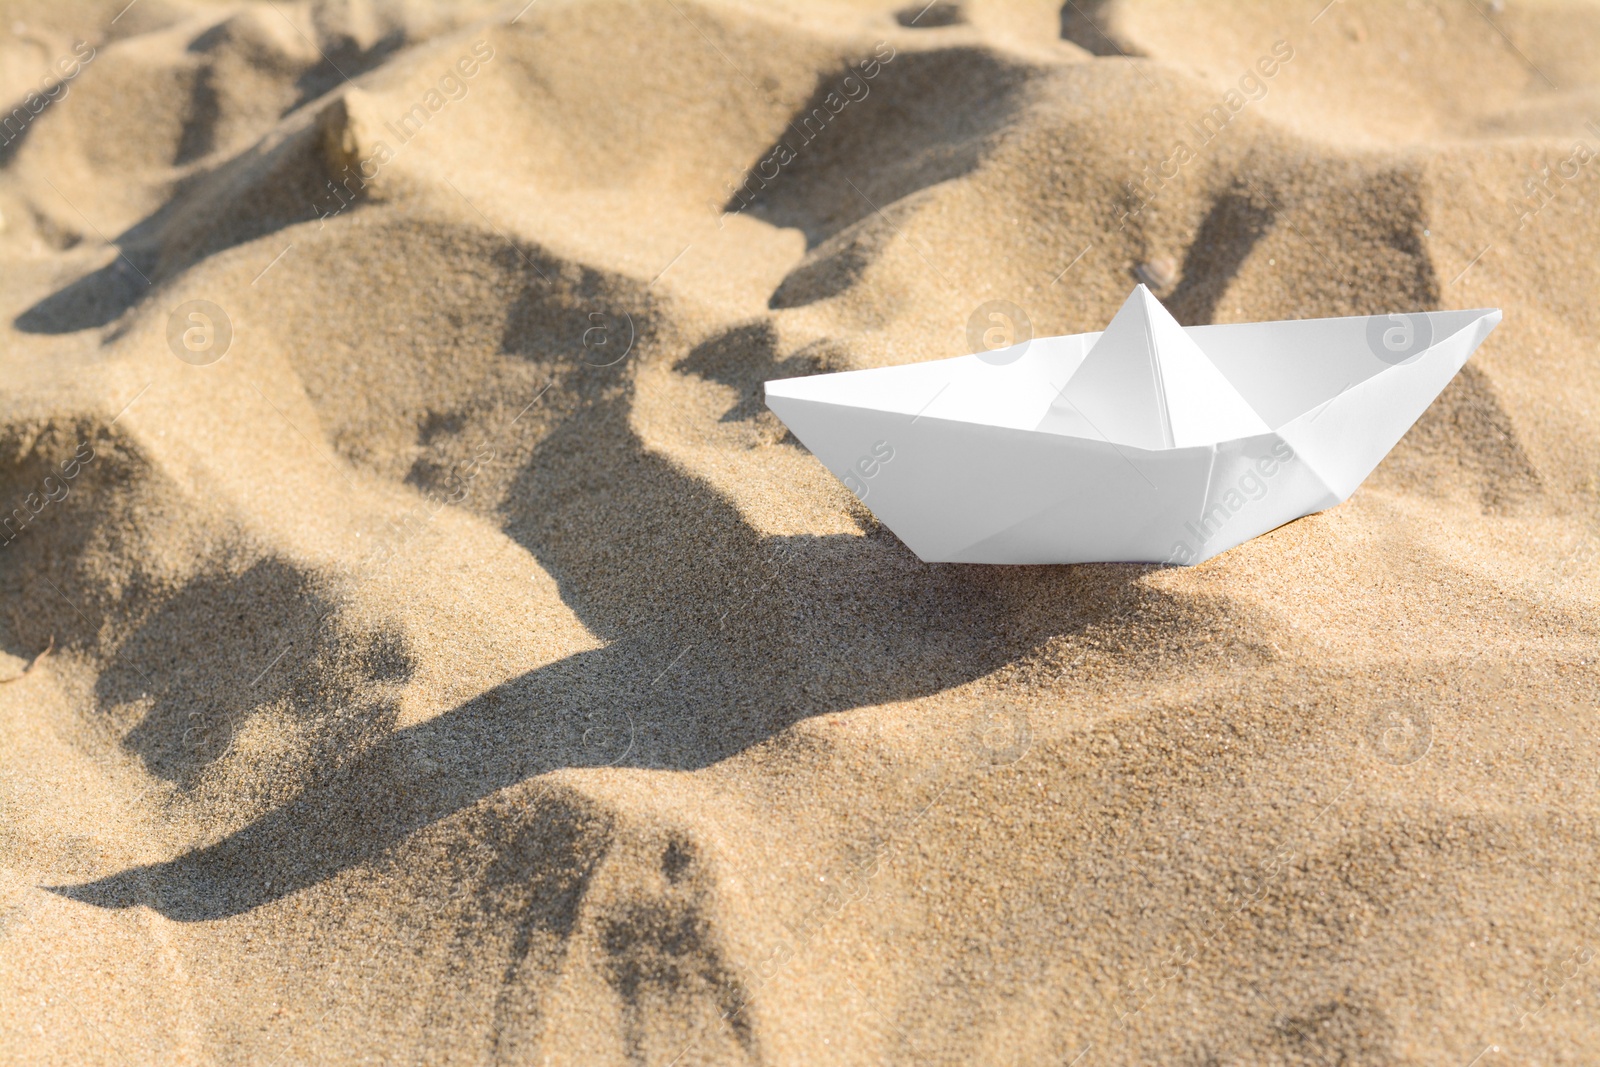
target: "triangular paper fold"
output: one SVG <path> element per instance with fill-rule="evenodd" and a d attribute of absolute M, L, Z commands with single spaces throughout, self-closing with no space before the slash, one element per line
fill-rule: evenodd
<path fill-rule="evenodd" d="M 1222 440 L 1269 432 L 1266 424 L 1205 353 L 1191 339 L 1143 284 L 1138 285 L 1059 393 L 1038 429 L 1150 449 L 1212 444 Z"/>

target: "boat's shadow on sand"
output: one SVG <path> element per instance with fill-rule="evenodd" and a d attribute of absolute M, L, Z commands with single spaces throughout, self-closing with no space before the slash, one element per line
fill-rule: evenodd
<path fill-rule="evenodd" d="M 1139 582 L 1148 567 L 1012 568 L 922 564 L 885 530 L 861 536 L 766 537 L 751 528 L 728 501 L 647 448 L 628 427 L 629 389 L 598 398 L 554 428 L 523 467 L 510 493 L 504 528 L 558 578 L 564 600 L 607 645 L 531 671 L 425 722 L 397 730 L 367 729 L 364 742 L 288 801 L 218 842 L 162 862 L 54 891 L 103 908 L 147 905 L 176 920 L 197 921 L 239 914 L 380 858 L 411 834 L 515 783 L 564 768 L 698 769 L 760 743 L 804 717 L 916 698 L 960 686 L 1026 656 L 1048 639 L 1123 613 L 1185 614 L 1184 608 Z M 171 754 L 182 719 L 158 703 L 125 741 L 151 764 L 156 751 Z M 219 699 L 210 693 L 168 693 L 167 702 Z M 252 673 L 260 656 L 239 655 Z"/>

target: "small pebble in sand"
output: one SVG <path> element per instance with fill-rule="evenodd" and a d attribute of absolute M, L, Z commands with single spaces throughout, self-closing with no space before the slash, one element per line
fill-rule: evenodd
<path fill-rule="evenodd" d="M 1140 264 L 1135 269 L 1135 273 L 1139 280 L 1157 294 L 1162 294 L 1171 289 L 1177 279 L 1178 269 L 1176 261 L 1171 256 L 1163 256 Z"/>

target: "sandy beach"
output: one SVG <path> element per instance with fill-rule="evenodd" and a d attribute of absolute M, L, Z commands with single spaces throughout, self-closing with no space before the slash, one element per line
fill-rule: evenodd
<path fill-rule="evenodd" d="M 1600 1060 L 1600 210 L 1600 6 L 1568 0 L 1117 0 L 872 3 L 868 0 L 316 0 L 8 0 L 0 28 L 0 1061 L 18 1064 L 1137 1064 L 1554 1065 Z M 979 308 L 1003 300 L 1037 337 L 1101 330 L 1141 280 L 1184 325 L 1493 306 L 1504 321 L 1351 499 L 1192 566 L 922 564 L 763 405 L 765 380 L 965 355 Z"/>

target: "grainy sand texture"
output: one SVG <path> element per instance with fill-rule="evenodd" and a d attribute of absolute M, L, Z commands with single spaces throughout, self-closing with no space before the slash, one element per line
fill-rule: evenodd
<path fill-rule="evenodd" d="M 8 0 L 0 17 L 0 514 L 0 1061 L 18 1064 L 1419 1064 L 1585 1064 L 1600 1061 L 1600 347 L 1600 6 L 1568 0 L 1372 0 L 831 2 L 827 0 L 239 0 Z M 763 380 L 961 355 L 980 304 L 1009 300 L 1040 336 L 1102 329 L 1139 279 L 1185 324 L 1499 306 L 1505 321 L 1353 497 L 1192 568 L 1116 564 L 1017 568 L 921 564 L 765 410 Z"/>

